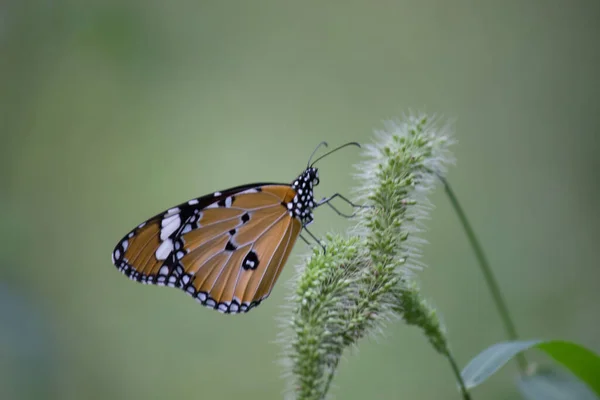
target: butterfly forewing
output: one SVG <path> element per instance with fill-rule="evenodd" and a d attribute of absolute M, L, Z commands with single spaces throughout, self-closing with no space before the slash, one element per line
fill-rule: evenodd
<path fill-rule="evenodd" d="M 296 196 L 296 192 L 291 185 L 273 184 L 253 184 L 235 188 L 194 199 L 159 214 L 137 227 L 122 239 L 113 251 L 113 262 L 121 271 L 132 279 L 145 283 L 177 287 L 194 297 L 202 304 L 229 313 L 246 312 L 268 296 L 280 273 L 302 228 L 302 222 L 292 214 L 288 205 Z"/>

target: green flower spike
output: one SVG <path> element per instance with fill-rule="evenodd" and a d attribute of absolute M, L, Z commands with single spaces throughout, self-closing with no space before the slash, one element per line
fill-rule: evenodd
<path fill-rule="evenodd" d="M 354 227 L 350 229 L 348 237 L 328 236 L 325 241 L 326 253 L 316 247 L 304 267 L 300 268 L 289 312 L 284 320 L 285 330 L 282 340 L 285 344 L 286 368 L 292 384 L 289 391 L 290 397 L 303 400 L 324 399 L 345 349 L 353 346 L 361 338 L 382 330 L 387 321 L 401 318 L 408 324 L 420 327 L 437 351 L 452 360 L 443 329 L 435 311 L 422 299 L 417 285 L 414 280 L 414 271 L 422 267 L 419 258 L 423 240 L 417 236 L 424 230 L 423 222 L 430 208 L 427 196 L 437 182 L 437 174 L 444 176 L 448 164 L 453 161 L 447 147 L 452 143 L 449 126 L 438 127 L 435 120 L 423 115 L 406 117 L 404 121 L 387 123 L 385 131 L 377 132 L 375 143 L 365 146 L 366 160 L 358 166 L 360 186 L 356 189 L 358 201 L 370 206 L 358 210 Z"/>

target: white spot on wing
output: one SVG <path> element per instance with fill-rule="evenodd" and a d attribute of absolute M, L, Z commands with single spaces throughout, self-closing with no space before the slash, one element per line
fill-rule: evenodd
<path fill-rule="evenodd" d="M 188 202 L 189 205 L 194 205 L 198 204 L 199 200 L 198 202 L 198 199 L 193 199 L 189 201 Z"/>
<path fill-rule="evenodd" d="M 250 188 L 252 189 L 248 189 L 240 193 L 241 194 L 250 194 L 259 193 L 260 191 L 260 189 L 254 188 Z"/>
<path fill-rule="evenodd" d="M 172 251 L 173 249 L 173 241 L 170 239 L 166 239 L 168 240 L 163 241 L 156 251 L 155 256 L 157 260 L 165 260 Z"/>
<path fill-rule="evenodd" d="M 214 195 L 214 197 L 218 197 L 222 195 L 222 193 L 220 192 L 215 192 Z"/>
<path fill-rule="evenodd" d="M 172 215 L 164 218 L 163 219 L 161 222 L 161 226 L 164 227 L 171 224 L 174 221 L 179 220 L 179 215 Z"/>
<path fill-rule="evenodd" d="M 232 203 L 232 199 L 231 197 L 227 197 L 225 200 L 225 207 L 227 208 L 231 207 Z"/>
<path fill-rule="evenodd" d="M 160 235 L 160 239 L 164 241 L 174 232 L 179 228 L 181 223 L 181 219 L 179 213 L 174 215 L 163 219 L 161 223 L 162 227 Z"/>

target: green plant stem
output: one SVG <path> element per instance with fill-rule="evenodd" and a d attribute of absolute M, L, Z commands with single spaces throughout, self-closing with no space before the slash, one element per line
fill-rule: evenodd
<path fill-rule="evenodd" d="M 333 379 L 335 375 L 335 370 L 336 370 L 339 363 L 339 357 L 335 362 L 334 366 L 333 366 L 329 372 L 329 375 L 327 379 L 325 387 L 323 393 L 325 398 L 328 392 Z"/>
<path fill-rule="evenodd" d="M 447 195 L 464 229 L 478 261 L 488 287 L 492 295 L 493 299 L 504 325 L 507 335 L 510 340 L 518 340 L 518 336 L 505 301 L 488 261 L 478 240 L 455 194 L 447 180 L 442 175 L 436 174 L 443 184 Z M 524 355 L 521 352 L 516 358 L 521 373 L 525 373 L 528 364 Z"/>
<path fill-rule="evenodd" d="M 461 375 L 461 372 L 452 354 L 448 348 L 446 348 L 446 356 L 450 363 L 453 371 L 458 382 L 461 393 L 464 400 L 471 400 L 471 396 L 466 387 Z"/>

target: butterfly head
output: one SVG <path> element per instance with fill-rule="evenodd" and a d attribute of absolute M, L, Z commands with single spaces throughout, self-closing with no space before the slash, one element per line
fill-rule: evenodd
<path fill-rule="evenodd" d="M 319 184 L 318 169 L 313 167 L 307 167 L 293 182 L 291 186 L 296 193 L 293 199 L 287 206 L 291 215 L 297 218 L 302 222 L 303 226 L 310 224 L 313 220 L 312 210 L 315 206 L 313 187 Z"/>

